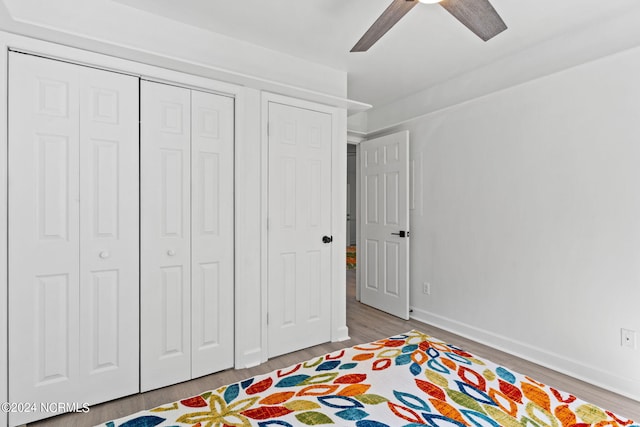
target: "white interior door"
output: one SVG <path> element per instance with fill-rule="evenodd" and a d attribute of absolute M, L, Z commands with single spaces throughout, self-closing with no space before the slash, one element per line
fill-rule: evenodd
<path fill-rule="evenodd" d="M 190 93 L 188 89 L 146 81 L 141 81 L 141 306 L 141 390 L 145 391 L 184 381 L 191 378 L 191 293 L 190 289 L 191 271 L 190 171 L 191 107 Z"/>
<path fill-rule="evenodd" d="M 358 269 L 360 270 L 361 302 L 404 319 L 409 319 L 409 150 L 409 132 L 401 132 L 360 143 L 361 181 L 361 248 L 358 248 Z"/>
<path fill-rule="evenodd" d="M 9 63 L 9 379 L 9 400 L 13 402 L 82 402 L 95 403 L 138 392 L 138 328 L 130 326 L 138 324 L 138 80 L 132 77 L 11 52 Z M 53 415 L 37 412 L 10 414 L 10 425 L 16 425 Z"/>
<path fill-rule="evenodd" d="M 191 271 L 192 349 L 192 377 L 198 377 L 232 367 L 234 363 L 234 219 L 233 215 L 234 193 L 234 102 L 231 98 L 192 90 L 192 203 L 191 222 L 192 250 Z"/>
<path fill-rule="evenodd" d="M 277 103 L 271 101 L 268 105 L 269 135 L 268 277 L 268 353 L 271 357 L 330 341 L 331 255 L 331 212 L 332 199 L 331 182 L 331 115 Z"/>

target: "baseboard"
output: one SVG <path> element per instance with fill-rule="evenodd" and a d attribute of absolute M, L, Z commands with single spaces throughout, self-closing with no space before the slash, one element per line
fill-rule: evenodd
<path fill-rule="evenodd" d="M 412 306 L 411 318 L 472 340 L 564 374 L 629 398 L 640 401 L 639 386 L 637 381 L 621 377 L 593 366 L 587 365 L 580 361 L 567 358 L 549 351 L 467 324 L 442 316 L 430 313 Z"/>
<path fill-rule="evenodd" d="M 331 341 L 334 342 L 338 342 L 345 341 L 350 339 L 348 328 L 347 326 L 343 326 L 334 330 L 332 333 Z"/>
<path fill-rule="evenodd" d="M 257 348 L 243 352 L 240 358 L 237 359 L 235 365 L 234 369 L 240 369 L 251 368 L 259 365 L 263 362 L 262 359 L 262 348 Z"/>

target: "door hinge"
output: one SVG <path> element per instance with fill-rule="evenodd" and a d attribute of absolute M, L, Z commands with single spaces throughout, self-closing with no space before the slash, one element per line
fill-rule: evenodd
<path fill-rule="evenodd" d="M 269 325 L 269 313 L 267 313 L 266 316 L 266 324 Z"/>
<path fill-rule="evenodd" d="M 268 121 L 267 124 L 267 136 L 270 137 L 270 121 Z"/>

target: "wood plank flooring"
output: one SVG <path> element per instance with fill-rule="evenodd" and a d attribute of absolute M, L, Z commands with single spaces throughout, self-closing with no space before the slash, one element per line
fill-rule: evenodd
<path fill-rule="evenodd" d="M 561 390 L 572 393 L 582 399 L 612 411 L 624 417 L 640 421 L 640 402 L 632 400 L 608 391 L 462 337 L 414 320 L 404 321 L 359 303 L 355 299 L 355 270 L 349 270 L 347 274 L 347 321 L 351 340 L 337 343 L 328 343 L 271 359 L 266 363 L 254 368 L 235 370 L 229 370 L 165 388 L 120 399 L 91 407 L 87 414 L 67 414 L 30 424 L 29 427 L 82 427 L 95 425 L 140 411 L 201 393 L 224 385 L 295 364 L 342 348 L 372 341 L 408 331 L 412 329 L 417 329 L 442 340 L 459 346 L 482 358 L 488 359 Z"/>

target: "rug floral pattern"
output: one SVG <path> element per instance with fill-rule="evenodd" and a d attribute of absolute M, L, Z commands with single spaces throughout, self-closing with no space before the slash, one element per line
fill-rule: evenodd
<path fill-rule="evenodd" d="M 412 427 L 423 426 L 492 427 L 582 427 L 589 426 L 640 427 L 629 420 L 489 361 L 480 359 L 458 347 L 439 341 L 416 330 L 404 334 L 339 351 L 265 375 L 253 378 L 104 424 L 108 427 L 134 427 L 173 426 L 212 427 L 240 426 L 281 427 L 328 425 L 366 427 Z"/>

